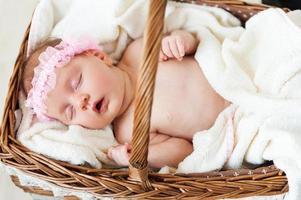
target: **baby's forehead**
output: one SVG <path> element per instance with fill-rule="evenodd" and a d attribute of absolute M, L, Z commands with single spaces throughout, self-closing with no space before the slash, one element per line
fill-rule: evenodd
<path fill-rule="evenodd" d="M 79 54 L 81 55 L 77 55 L 70 59 L 70 61 L 65 64 L 64 67 L 71 68 L 75 66 L 77 66 L 82 63 L 87 62 L 91 59 L 90 56 L 85 55 L 83 54 Z"/>
<path fill-rule="evenodd" d="M 61 82 L 63 78 L 71 76 L 74 73 L 72 73 L 76 68 L 77 64 L 76 66 L 77 60 L 75 59 L 70 60 L 68 63 L 65 64 L 61 67 L 56 67 L 54 71 L 56 75 L 56 83 L 57 83 Z"/>
<path fill-rule="evenodd" d="M 77 72 L 79 72 L 81 69 L 82 63 L 85 63 L 87 58 L 82 56 L 75 56 L 68 62 L 61 67 L 56 67 L 54 71 L 55 71 L 56 77 L 56 86 L 58 82 L 63 84 L 69 79 L 76 76 Z"/>
<path fill-rule="evenodd" d="M 81 55 L 77 55 L 73 57 L 62 66 L 60 67 L 57 66 L 56 69 L 56 71 L 62 71 L 62 72 L 66 71 L 70 71 L 74 70 L 74 68 L 78 67 L 80 63 L 87 61 L 85 60 L 87 59 L 83 56 Z"/>
<path fill-rule="evenodd" d="M 67 94 L 68 89 L 70 89 L 71 85 L 71 81 L 77 77 L 76 75 L 77 75 L 80 70 L 80 68 L 78 64 L 83 58 L 78 56 L 74 56 L 69 62 L 60 67 L 56 67 L 54 70 L 56 76 L 55 79 L 55 83 L 53 89 L 52 89 L 48 92 L 47 97 L 45 100 L 47 107 L 59 107 L 60 104 L 64 101 Z"/>
<path fill-rule="evenodd" d="M 62 67 L 58 67 L 54 69 L 55 76 L 54 81 L 55 79 L 55 82 L 52 89 L 48 91 L 47 97 L 45 100 L 46 104 L 51 105 L 55 99 L 56 101 L 59 100 L 61 101 L 64 95 L 64 91 L 66 91 L 66 89 L 65 89 L 68 85 L 68 80 L 72 79 L 74 72 L 73 74 L 74 68 L 68 63 Z"/>
<path fill-rule="evenodd" d="M 87 66 L 84 64 L 92 60 L 94 58 L 91 56 L 86 55 L 80 54 L 82 55 L 77 55 L 75 56 L 69 61 L 61 67 L 57 67 L 56 66 L 55 71 L 57 78 L 57 80 L 61 80 L 60 79 L 72 76 L 74 76 L 76 72 L 80 70 L 81 68 Z"/>

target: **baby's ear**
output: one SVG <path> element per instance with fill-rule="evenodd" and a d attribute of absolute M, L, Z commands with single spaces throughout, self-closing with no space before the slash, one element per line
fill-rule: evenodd
<path fill-rule="evenodd" d="M 109 56 L 109 55 L 102 51 L 98 50 L 89 50 L 83 53 L 86 55 L 88 55 L 95 56 L 100 59 L 106 64 L 109 66 L 112 66 L 113 61 L 112 60 Z"/>

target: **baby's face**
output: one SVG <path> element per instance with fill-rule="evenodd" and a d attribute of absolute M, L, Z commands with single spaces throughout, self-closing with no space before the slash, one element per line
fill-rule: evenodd
<path fill-rule="evenodd" d="M 107 65 L 105 62 L 96 55 L 81 55 L 73 58 L 68 64 L 61 68 L 56 68 L 56 84 L 54 89 L 49 92 L 45 102 L 47 109 L 47 115 L 60 121 L 67 125 L 76 124 L 86 127 L 86 128 L 97 129 L 103 128 L 111 123 L 116 116 L 118 116 L 124 97 L 124 87 L 123 80 L 119 74 L 116 71 L 115 67 Z"/>

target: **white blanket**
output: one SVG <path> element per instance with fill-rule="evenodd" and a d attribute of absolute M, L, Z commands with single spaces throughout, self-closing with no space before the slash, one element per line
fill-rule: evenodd
<path fill-rule="evenodd" d="M 261 164 L 267 160 L 273 160 L 276 166 L 286 172 L 289 183 L 289 194 L 285 199 L 301 199 L 301 143 L 301 29 L 294 24 L 292 20 L 296 20 L 301 18 L 300 10 L 290 14 L 291 20 L 281 9 L 269 9 L 253 17 L 247 22 L 245 31 L 237 42 L 226 38 L 223 43 L 219 43 L 207 29 L 202 32 L 203 42 L 199 47 L 196 57 L 211 85 L 222 95 L 233 103 L 219 117 L 212 128 L 206 131 L 199 132 L 193 137 L 194 152 L 179 165 L 178 172 L 199 172 L 222 168 L 225 163 L 225 168 L 239 168 L 244 161 L 253 164 Z M 228 151 L 233 143 L 233 149 L 230 157 Z M 218 51 L 211 51 L 213 45 Z"/>
<path fill-rule="evenodd" d="M 221 9 L 173 2 L 169 2 L 166 14 L 165 32 L 181 28 L 195 33 L 202 41 L 199 45 L 195 56 L 210 83 L 217 92 L 233 103 L 221 114 L 212 128 L 207 131 L 197 133 L 193 140 L 195 150 L 179 167 L 179 171 L 187 172 L 220 169 L 225 163 L 228 168 L 239 168 L 244 160 L 254 164 L 260 164 L 267 160 L 273 160 L 278 167 L 287 173 L 290 189 L 289 199 L 300 199 L 301 185 L 299 170 L 301 158 L 298 154 L 301 139 L 298 133 L 301 129 L 301 117 L 300 84 L 300 74 L 301 36 L 300 31 L 281 10 L 271 9 L 261 13 L 248 22 L 246 31 L 240 27 L 237 19 Z M 121 0 L 103 1 L 92 0 L 82 1 L 78 0 L 70 1 L 63 1 L 65 5 L 60 5 L 60 1 L 53 0 L 51 4 L 47 1 L 40 1 L 40 9 L 34 17 L 34 21 L 44 21 L 42 30 L 32 27 L 33 33 L 29 40 L 30 44 L 29 50 L 33 49 L 37 42 L 49 36 L 61 37 L 66 36 L 78 36 L 90 34 L 101 42 L 105 44 L 105 50 L 118 60 L 129 41 L 142 36 L 146 19 L 147 7 L 143 0 L 133 0 L 125 1 Z M 48 13 L 50 20 L 46 21 L 44 13 Z M 52 6 L 52 12 L 44 9 Z M 201 143 L 196 142 L 202 137 Z"/>

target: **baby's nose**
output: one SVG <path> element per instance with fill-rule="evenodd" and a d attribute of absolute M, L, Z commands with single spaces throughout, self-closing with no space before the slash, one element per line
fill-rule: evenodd
<path fill-rule="evenodd" d="M 80 110 L 87 110 L 89 103 L 90 96 L 87 94 L 81 94 L 79 97 L 79 106 Z"/>

